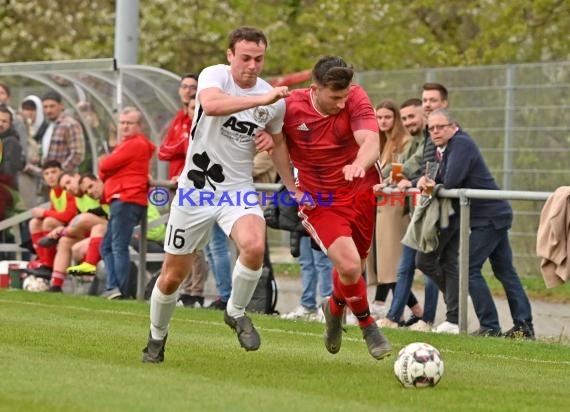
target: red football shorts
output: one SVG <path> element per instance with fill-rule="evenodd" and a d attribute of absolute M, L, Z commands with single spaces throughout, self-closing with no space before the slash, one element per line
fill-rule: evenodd
<path fill-rule="evenodd" d="M 330 206 L 320 205 L 309 211 L 306 207 L 301 207 L 299 211 L 299 215 L 303 222 L 304 227 L 322 249 L 326 252 L 335 240 L 340 237 L 351 237 L 356 246 L 361 259 L 365 259 L 370 249 L 374 230 L 375 208 L 374 203 L 369 200 L 353 202 L 349 205 L 343 205 L 339 206 L 331 205 Z"/>

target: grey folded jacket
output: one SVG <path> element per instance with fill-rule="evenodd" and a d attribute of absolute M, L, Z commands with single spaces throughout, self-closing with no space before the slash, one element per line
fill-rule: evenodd
<path fill-rule="evenodd" d="M 430 199 L 421 195 L 419 204 L 415 207 L 411 221 L 403 238 L 401 243 L 413 249 L 426 253 L 434 252 L 437 249 L 439 240 L 439 230 L 449 227 L 449 217 L 455 213 L 453 209 L 451 199 L 447 198 L 436 198 L 437 191 L 444 185 L 438 184 L 434 189 L 434 196 Z"/>

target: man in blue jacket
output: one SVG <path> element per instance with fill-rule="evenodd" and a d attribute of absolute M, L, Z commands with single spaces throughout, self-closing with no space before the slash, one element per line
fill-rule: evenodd
<path fill-rule="evenodd" d="M 488 287 L 481 273 L 482 264 L 489 258 L 494 274 L 503 286 L 507 297 L 514 325 L 505 335 L 511 337 L 534 339 L 531 306 L 512 261 L 512 252 L 508 234 L 512 221 L 513 215 L 511 207 L 507 201 L 491 199 L 471 199 L 470 225 L 471 231 L 469 249 L 469 290 L 480 325 L 480 329 L 475 334 L 482 336 L 500 336 L 501 332 L 497 311 Z M 440 174 L 445 189 L 464 188 L 494 190 L 499 189 L 484 160 L 482 155 L 473 139 L 458 127 L 447 109 L 437 109 L 431 113 L 428 119 L 428 127 L 433 142 L 437 148 L 438 155 L 441 159 Z M 455 203 L 458 210 L 457 200 Z"/>

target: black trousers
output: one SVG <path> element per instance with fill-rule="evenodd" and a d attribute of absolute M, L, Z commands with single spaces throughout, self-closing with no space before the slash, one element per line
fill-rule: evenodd
<path fill-rule="evenodd" d="M 418 252 L 416 256 L 416 268 L 420 270 L 435 282 L 444 295 L 447 309 L 446 316 L 446 320 L 451 323 L 458 324 L 459 276 L 458 262 L 459 242 L 459 221 L 457 217 L 452 217 L 448 228 L 440 230 L 438 247 L 435 251 L 428 253 Z"/>

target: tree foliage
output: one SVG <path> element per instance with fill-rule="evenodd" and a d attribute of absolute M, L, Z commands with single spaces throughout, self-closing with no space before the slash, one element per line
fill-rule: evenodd
<path fill-rule="evenodd" d="M 164 68 L 175 72 L 196 71 L 207 65 L 223 61 L 228 31 L 240 25 L 252 25 L 262 28 L 269 36 L 270 46 L 266 66 L 266 74 L 281 74 L 310 68 L 317 57 L 326 54 L 342 55 L 359 70 L 457 66 L 567 60 L 570 56 L 570 36 L 566 25 L 570 10 L 570 2 L 566 0 L 503 1 L 485 0 L 416 0 L 409 2 L 394 0 L 274 0 L 256 1 L 240 0 L 204 1 L 140 0 L 139 33 L 139 63 Z M 3 27 L 0 33 L 0 62 L 101 58 L 112 56 L 114 48 L 115 0 L 38 0 L 31 2 L 16 0 L 0 0 L 0 17 Z"/>

